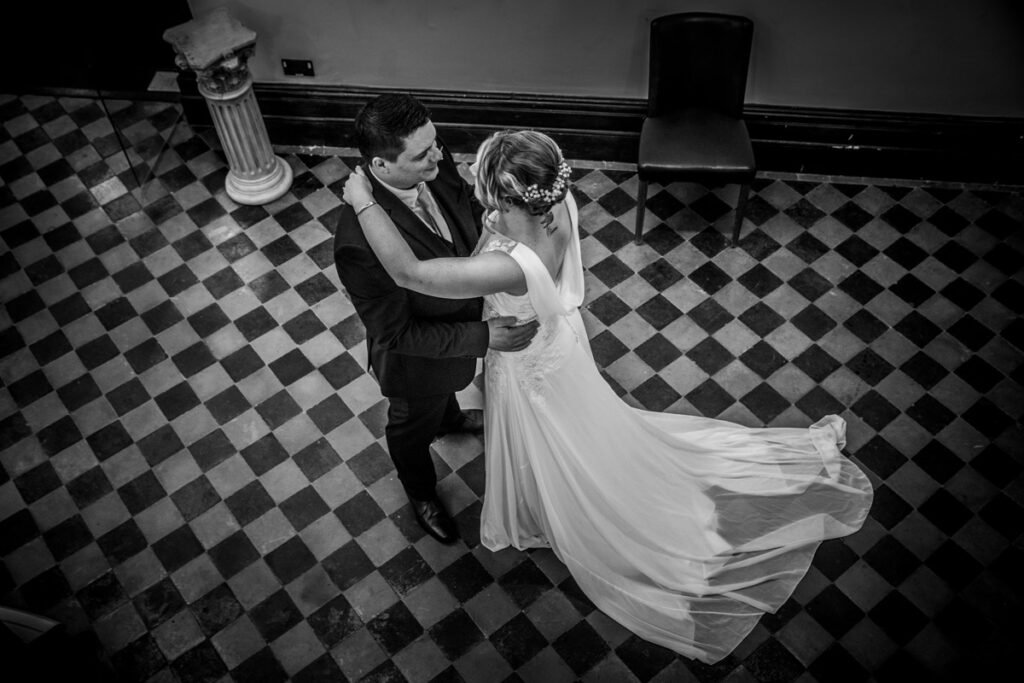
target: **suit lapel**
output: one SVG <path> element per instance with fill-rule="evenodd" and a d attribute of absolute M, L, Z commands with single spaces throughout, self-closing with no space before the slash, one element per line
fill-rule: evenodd
<path fill-rule="evenodd" d="M 458 202 L 458 197 L 453 198 L 450 194 L 448 186 L 435 180 L 428 183 L 431 192 L 442 211 L 451 233 L 456 254 L 461 256 L 468 255 L 469 249 L 467 245 L 468 239 L 464 232 L 465 221 L 461 220 L 457 212 Z"/>
<path fill-rule="evenodd" d="M 415 242 L 426 248 L 432 254 L 439 256 L 451 255 L 443 247 L 443 242 L 437 238 L 423 222 L 393 193 L 381 184 L 372 173 L 367 170 L 366 174 L 372 185 L 374 198 L 388 214 L 392 221 L 408 242 Z"/>

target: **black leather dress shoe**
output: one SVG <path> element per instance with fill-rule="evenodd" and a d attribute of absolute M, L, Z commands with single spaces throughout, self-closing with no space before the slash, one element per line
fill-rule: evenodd
<path fill-rule="evenodd" d="M 410 499 L 417 522 L 428 534 L 444 544 L 454 543 L 459 537 L 456 525 L 444 508 L 438 497 L 434 497 L 424 501 Z"/>
<path fill-rule="evenodd" d="M 468 433 L 480 435 L 484 433 L 484 426 L 483 411 L 478 409 L 460 411 L 459 415 L 455 423 L 443 429 L 442 434 L 455 433 Z"/>

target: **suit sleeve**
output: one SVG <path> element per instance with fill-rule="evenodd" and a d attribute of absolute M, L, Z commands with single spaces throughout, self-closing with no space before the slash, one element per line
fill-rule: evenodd
<path fill-rule="evenodd" d="M 335 260 L 339 276 L 369 335 L 390 351 L 406 355 L 433 358 L 482 357 L 486 354 L 489 340 L 487 324 L 481 321 L 461 322 L 447 322 L 416 317 L 411 309 L 407 291 L 397 285 L 391 278 L 367 245 L 354 243 L 340 244 L 335 250 Z M 360 230 L 351 208 L 346 206 L 339 219 L 338 230 L 347 229 Z"/>

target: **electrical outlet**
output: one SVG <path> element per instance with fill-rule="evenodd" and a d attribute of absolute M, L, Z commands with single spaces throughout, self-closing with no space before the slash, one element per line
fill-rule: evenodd
<path fill-rule="evenodd" d="M 314 76 L 313 62 L 310 60 L 288 59 L 281 59 L 284 75 Z"/>

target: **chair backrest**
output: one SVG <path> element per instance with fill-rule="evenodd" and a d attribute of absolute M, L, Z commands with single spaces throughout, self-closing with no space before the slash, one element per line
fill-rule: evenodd
<path fill-rule="evenodd" d="M 702 107 L 737 117 L 742 115 L 752 40 L 753 24 L 751 20 L 740 16 L 701 12 L 671 14 L 656 18 L 651 22 L 648 103 L 648 116 L 657 116 L 688 107 Z"/>

